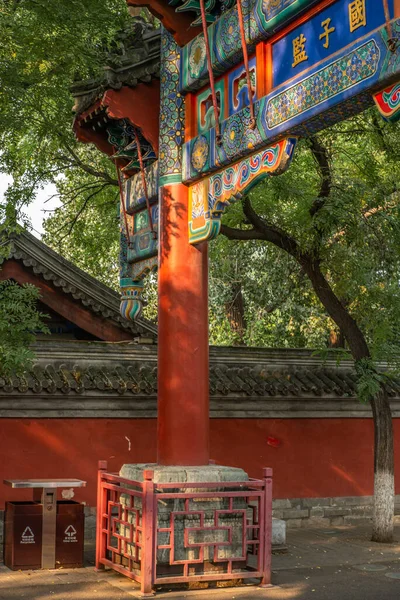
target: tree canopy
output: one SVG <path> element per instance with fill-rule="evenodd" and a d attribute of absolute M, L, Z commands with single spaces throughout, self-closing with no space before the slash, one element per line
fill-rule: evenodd
<path fill-rule="evenodd" d="M 47 333 L 48 329 L 43 322 L 44 315 L 37 311 L 37 301 L 39 297 L 39 290 L 34 285 L 28 284 L 21 286 L 12 281 L 0 281 L 0 376 L 5 377 L 15 374 L 21 374 L 26 371 L 34 358 L 34 354 L 30 346 L 34 340 L 37 333 Z"/>
<path fill-rule="evenodd" d="M 8 191 L 1 221 L 16 208 L 20 213 L 45 183 L 54 182 L 63 205 L 47 219 L 45 241 L 55 249 L 104 282 L 116 288 L 118 283 L 118 190 L 114 164 L 91 146 L 77 143 L 72 132 L 72 103 L 70 87 L 74 81 L 98 76 L 118 32 L 126 24 L 129 14 L 124 0 L 90 0 L 50 3 L 33 0 L 5 1 L 1 7 L 0 32 L 3 41 L 0 51 L 0 136 L 1 142 L 0 171 L 13 175 L 14 183 Z M 251 202 L 257 214 L 296 239 L 302 251 L 317 255 L 324 271 L 337 294 L 362 326 L 378 357 L 396 354 L 398 313 L 398 163 L 397 126 L 384 124 L 373 110 L 332 128 L 310 141 L 300 142 L 291 168 L 282 176 L 268 179 L 251 193 Z M 313 291 L 309 281 L 293 257 L 260 240 L 249 240 L 247 245 L 220 236 L 211 246 L 210 301 L 211 339 L 213 343 L 298 347 L 323 347 L 341 336 Z M 252 229 L 240 203 L 229 209 L 223 221 L 227 228 Z M 156 317 L 154 280 L 148 287 L 148 316 Z"/>
<path fill-rule="evenodd" d="M 116 178 L 112 167 L 94 148 L 78 146 L 71 129 L 72 107 L 70 87 L 74 81 L 98 76 L 103 68 L 106 53 L 113 43 L 117 32 L 130 17 L 124 0 L 72 0 L 68 2 L 50 2 L 35 0 L 5 0 L 0 7 L 0 34 L 2 42 L 0 49 L 0 171 L 13 175 L 14 183 L 5 196 L 20 212 L 23 205 L 32 201 L 40 188 L 46 183 L 57 183 L 65 202 L 77 192 L 100 192 Z M 89 176 L 94 173 L 100 176 L 85 181 L 85 173 Z M 79 181 L 74 178 L 79 169 Z M 4 221 L 4 206 L 0 220 Z"/>

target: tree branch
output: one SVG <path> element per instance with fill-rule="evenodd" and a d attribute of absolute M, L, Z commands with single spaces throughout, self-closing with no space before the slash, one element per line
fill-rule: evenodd
<path fill-rule="evenodd" d="M 255 212 L 250 200 L 247 196 L 243 202 L 243 212 L 256 231 L 260 232 L 264 236 L 258 239 L 263 239 L 270 242 L 284 250 L 296 258 L 300 258 L 302 254 L 296 240 L 278 227 L 270 225 Z"/>
<path fill-rule="evenodd" d="M 72 220 L 69 221 L 62 226 L 54 232 L 57 234 L 70 225 L 68 232 L 58 241 L 61 242 L 67 237 L 71 234 L 72 230 L 79 218 L 86 208 L 90 200 L 99 193 L 106 187 L 110 184 L 105 183 L 97 190 L 87 196 L 84 201 L 81 207 Z"/>
<path fill-rule="evenodd" d="M 336 295 L 322 271 L 320 259 L 300 250 L 298 242 L 290 235 L 278 228 L 267 224 L 254 210 L 249 199 L 245 198 L 243 202 L 243 209 L 246 216 L 254 228 L 250 230 L 238 230 L 222 225 L 221 233 L 230 239 L 246 240 L 253 239 L 263 240 L 271 243 L 293 256 L 309 279 L 315 292 L 328 314 L 343 332 L 346 338 L 355 361 L 370 356 L 368 346 L 363 334 L 357 324 L 348 311 Z"/>
<path fill-rule="evenodd" d="M 109 184 L 116 186 L 118 186 L 118 179 L 112 177 L 106 172 L 97 170 L 83 162 L 70 146 L 63 140 L 63 144 L 66 150 L 70 153 L 73 158 L 76 165 L 87 173 L 101 179 L 105 180 Z M 70 159 L 64 155 L 60 154 L 59 157 L 71 163 Z"/>
<path fill-rule="evenodd" d="M 324 205 L 326 200 L 330 194 L 332 186 L 332 177 L 328 152 L 326 148 L 317 137 L 313 136 L 309 137 L 310 143 L 310 148 L 318 165 L 321 177 L 321 184 L 319 194 L 310 209 L 311 216 L 314 216 Z"/>
<path fill-rule="evenodd" d="M 263 240 L 265 239 L 264 235 L 260 232 L 253 229 L 241 230 L 229 227 L 223 224 L 221 226 L 221 233 L 226 237 L 231 240 L 243 240 L 241 241 L 250 240 Z"/>

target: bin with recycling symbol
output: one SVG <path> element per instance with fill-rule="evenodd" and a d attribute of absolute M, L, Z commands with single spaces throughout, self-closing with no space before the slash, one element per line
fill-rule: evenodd
<path fill-rule="evenodd" d="M 57 506 L 56 537 L 56 566 L 69 567 L 79 567 L 83 566 L 84 537 L 84 506 L 80 503 L 69 501 L 58 501 Z"/>
<path fill-rule="evenodd" d="M 59 488 L 69 489 L 86 486 L 86 482 L 78 479 L 56 479 L 52 480 L 36 479 L 27 480 L 4 480 L 4 483 L 16 489 L 29 488 L 33 489 L 33 501 L 21 502 L 7 502 L 5 512 L 4 551 L 4 561 L 6 566 L 14 570 L 24 570 L 45 568 L 52 569 L 59 567 L 83 567 L 84 537 L 84 504 L 70 500 L 63 500 L 57 501 L 57 492 Z"/>

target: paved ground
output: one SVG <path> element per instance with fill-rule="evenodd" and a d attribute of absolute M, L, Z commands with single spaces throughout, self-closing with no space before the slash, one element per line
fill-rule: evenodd
<path fill-rule="evenodd" d="M 372 544 L 368 538 L 369 532 L 368 528 L 340 527 L 328 529 L 310 529 L 288 530 L 288 553 L 273 556 L 273 588 L 263 590 L 252 586 L 194 591 L 173 591 L 165 590 L 158 595 L 162 600 L 261 600 L 265 599 L 278 600 L 400 600 L 400 543 L 389 545 Z M 114 572 L 96 573 L 91 565 L 84 569 L 48 571 L 14 572 L 0 566 L 0 600 L 16 600 L 22 598 L 29 600 L 126 600 L 140 597 L 137 587 L 125 577 Z M 92 549 L 88 549 L 88 563 L 92 563 Z M 400 526 L 397 526 L 396 537 L 400 541 Z"/>

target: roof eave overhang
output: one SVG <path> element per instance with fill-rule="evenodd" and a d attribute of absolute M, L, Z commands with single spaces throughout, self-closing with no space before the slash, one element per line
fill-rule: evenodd
<path fill-rule="evenodd" d="M 166 0 L 127 0 L 128 6 L 137 7 L 146 7 L 155 17 L 161 21 L 163 25 L 173 36 L 180 47 L 184 46 L 200 33 L 201 29 L 198 27 L 192 27 L 191 24 L 193 20 L 192 16 L 185 13 L 176 13 L 174 7 L 168 5 Z"/>

